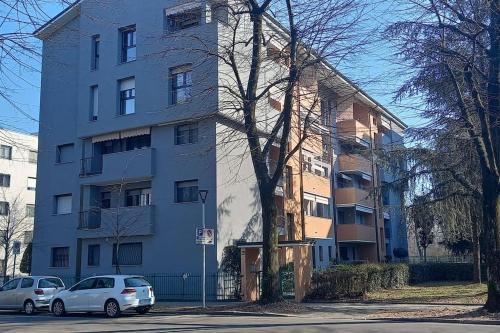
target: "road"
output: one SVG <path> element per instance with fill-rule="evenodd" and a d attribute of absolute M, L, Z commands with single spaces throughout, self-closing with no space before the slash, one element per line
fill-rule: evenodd
<path fill-rule="evenodd" d="M 317 333 L 322 332 L 337 333 L 414 333 L 467 333 L 500 332 L 499 326 L 450 324 L 426 323 L 408 323 L 346 320 L 305 317 L 269 317 L 235 316 L 181 315 L 150 314 L 145 316 L 127 315 L 117 319 L 110 319 L 97 315 L 73 315 L 62 318 L 56 318 L 49 314 L 41 313 L 29 317 L 18 313 L 0 312 L 0 332 L 4 333 L 23 332 L 35 333 L 40 332 L 74 332 L 103 333 L 107 332 L 126 333 L 137 332 L 142 333 L 165 332 L 234 332 L 241 333 L 250 332 L 254 333 L 258 332 Z"/>

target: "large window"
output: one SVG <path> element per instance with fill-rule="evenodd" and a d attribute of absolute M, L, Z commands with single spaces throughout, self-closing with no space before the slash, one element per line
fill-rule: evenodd
<path fill-rule="evenodd" d="M 292 198 L 293 196 L 293 174 L 292 167 L 290 166 L 286 166 L 285 170 L 286 188 L 285 187 L 286 193 L 286 197 L 288 198 Z"/>
<path fill-rule="evenodd" d="M 119 245 L 117 251 L 117 244 L 113 244 L 113 258 L 112 263 L 116 266 L 118 261 L 120 265 L 142 265 L 142 243 L 138 242 L 136 243 L 123 243 Z"/>
<path fill-rule="evenodd" d="M 69 247 L 55 247 L 51 249 L 51 267 L 58 268 L 64 268 L 69 267 Z"/>
<path fill-rule="evenodd" d="M 58 215 L 60 215 L 71 214 L 72 210 L 72 195 L 70 194 L 63 194 L 65 195 L 61 195 L 55 196 L 55 206 L 54 213 Z"/>
<path fill-rule="evenodd" d="M 96 244 L 94 244 L 88 246 L 88 266 L 99 266 L 100 262 L 100 245 Z"/>
<path fill-rule="evenodd" d="M 33 231 L 24 231 L 24 236 L 23 240 L 24 244 L 28 244 L 32 242 L 33 238 Z"/>
<path fill-rule="evenodd" d="M 9 204 L 8 202 L 0 201 L 0 216 L 7 216 L 9 213 Z"/>
<path fill-rule="evenodd" d="M 146 188 L 142 189 L 138 189 L 128 190 L 126 192 L 126 206 L 128 207 L 141 206 L 147 206 L 151 205 L 151 188 Z"/>
<path fill-rule="evenodd" d="M 0 174 L 0 187 L 10 187 L 10 184 L 11 176 L 7 174 Z"/>
<path fill-rule="evenodd" d="M 0 145 L 0 158 L 2 159 L 6 159 L 11 160 L 12 158 L 12 147 L 10 146 L 4 145 Z"/>
<path fill-rule="evenodd" d="M 119 81 L 120 91 L 120 115 L 126 115 L 135 113 L 135 78 L 130 78 Z"/>
<path fill-rule="evenodd" d="M 97 85 L 90 87 L 90 120 L 95 122 L 98 118 L 99 102 L 99 90 Z"/>
<path fill-rule="evenodd" d="M 28 177 L 27 182 L 27 190 L 34 191 L 36 190 L 36 185 L 37 179 L 33 177 Z"/>
<path fill-rule="evenodd" d="M 69 163 L 74 161 L 74 144 L 64 144 L 66 145 L 61 145 L 57 146 L 56 158 L 56 162 L 59 163 Z"/>
<path fill-rule="evenodd" d="M 38 155 L 37 151 L 33 150 L 29 150 L 29 151 L 28 155 L 29 153 L 28 159 L 29 163 L 36 164 L 37 162 L 37 155 Z"/>
<path fill-rule="evenodd" d="M 100 53 L 100 35 L 95 35 L 93 36 L 92 37 L 92 50 L 91 69 L 96 71 L 99 67 Z"/>
<path fill-rule="evenodd" d="M 175 144 L 178 145 L 197 143 L 198 141 L 198 123 L 193 123 L 189 124 L 179 125 L 175 127 Z"/>
<path fill-rule="evenodd" d="M 198 201 L 198 180 L 191 180 L 189 181 L 180 181 L 175 183 L 176 202 L 180 203 L 185 202 L 194 202 Z"/>
<path fill-rule="evenodd" d="M 121 39 L 121 43 L 122 47 L 121 52 L 121 62 L 124 63 L 136 60 L 136 25 L 120 29 Z"/>
<path fill-rule="evenodd" d="M 304 212 L 306 216 L 311 216 L 325 218 L 330 218 L 330 207 L 328 202 L 328 198 L 316 196 L 308 194 L 305 194 L 304 203 L 303 201 L 304 207 Z M 339 219 L 340 221 L 340 216 Z"/>
<path fill-rule="evenodd" d="M 183 66 L 177 67 L 170 70 L 171 80 L 171 104 L 179 104 L 187 102 L 191 98 L 192 80 L 192 65 L 185 65 Z"/>
<path fill-rule="evenodd" d="M 200 25 L 202 17 L 201 14 L 201 8 L 197 7 L 192 9 L 183 11 L 178 13 L 167 14 L 166 20 L 167 28 L 166 26 L 168 32 L 173 32 L 181 30 Z"/>
<path fill-rule="evenodd" d="M 31 204 L 27 204 L 26 207 L 26 217 L 33 218 L 31 217 L 35 217 L 35 205 Z"/>
<path fill-rule="evenodd" d="M 107 209 L 111 208 L 111 192 L 107 192 L 109 191 L 105 192 L 101 192 L 101 208 L 103 209 Z"/>

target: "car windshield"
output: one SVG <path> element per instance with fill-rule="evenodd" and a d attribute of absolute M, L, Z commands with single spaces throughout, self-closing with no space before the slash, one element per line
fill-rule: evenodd
<path fill-rule="evenodd" d="M 125 287 L 146 287 L 150 286 L 150 283 L 143 278 L 141 277 L 134 277 L 130 278 L 126 278 L 124 281 L 125 283 Z"/>
<path fill-rule="evenodd" d="M 64 285 L 62 281 L 58 278 L 43 278 L 45 279 L 41 279 L 38 284 L 38 288 L 64 288 Z"/>

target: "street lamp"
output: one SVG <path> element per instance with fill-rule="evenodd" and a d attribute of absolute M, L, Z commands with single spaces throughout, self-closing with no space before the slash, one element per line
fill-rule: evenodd
<path fill-rule="evenodd" d="M 203 243 L 203 256 L 202 289 L 203 287 L 202 294 L 202 300 L 203 308 L 206 308 L 206 245 L 207 244 Z M 202 202 L 202 222 L 203 234 L 205 234 L 206 225 L 205 218 L 205 207 L 206 199 L 208 194 L 208 190 L 199 190 L 199 195 Z"/>

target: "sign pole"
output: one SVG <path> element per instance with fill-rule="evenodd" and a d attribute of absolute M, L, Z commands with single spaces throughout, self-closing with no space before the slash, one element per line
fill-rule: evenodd
<path fill-rule="evenodd" d="M 203 244 L 203 274 L 202 280 L 203 290 L 203 308 L 206 308 L 206 246 L 207 245 Z M 205 200 L 203 200 L 202 205 L 202 224 L 204 230 L 206 228 L 205 217 Z"/>
<path fill-rule="evenodd" d="M 12 276 L 13 280 L 15 278 L 15 274 L 16 260 L 17 255 L 15 252 L 14 256 L 14 260 L 13 267 Z"/>

